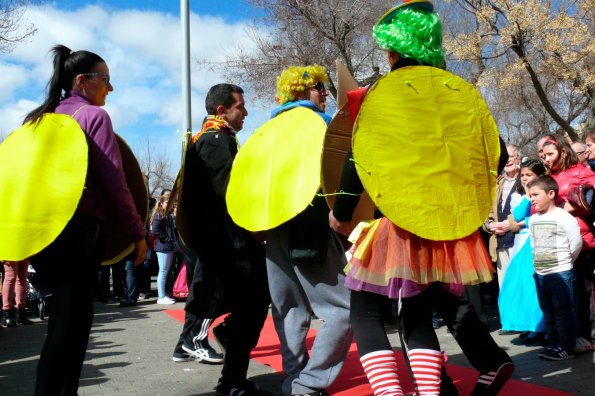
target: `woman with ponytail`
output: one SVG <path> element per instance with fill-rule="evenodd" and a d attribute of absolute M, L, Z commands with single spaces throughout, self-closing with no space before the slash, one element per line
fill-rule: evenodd
<path fill-rule="evenodd" d="M 135 264 L 142 262 L 146 254 L 145 230 L 128 188 L 122 168 L 122 160 L 109 114 L 103 108 L 108 94 L 113 91 L 108 66 L 102 58 L 89 51 L 73 51 L 62 45 L 57 45 L 51 49 L 53 56 L 53 73 L 48 85 L 48 94 L 43 103 L 26 116 L 25 122 L 38 123 L 46 113 L 64 114 L 73 117 L 85 134 L 88 147 L 87 171 L 83 192 L 73 217 L 54 241 L 41 251 L 30 258 L 31 263 L 52 294 L 47 333 L 38 365 L 35 391 L 35 395 L 76 395 L 94 314 L 92 302 L 96 276 L 105 248 L 105 221 L 108 213 L 117 216 L 130 238 L 135 241 L 136 255 Z M 61 150 L 59 144 L 47 148 L 48 154 L 53 150 Z"/>

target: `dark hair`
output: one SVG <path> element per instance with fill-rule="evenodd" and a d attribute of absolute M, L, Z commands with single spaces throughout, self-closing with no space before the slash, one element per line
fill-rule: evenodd
<path fill-rule="evenodd" d="M 565 170 L 574 165 L 578 164 L 578 156 L 568 143 L 562 138 L 556 135 L 548 135 L 543 145 L 544 149 L 546 145 L 554 145 L 559 153 L 559 156 L 554 165 L 556 165 L 556 173 Z M 550 172 L 551 172 L 553 167 L 550 167 Z M 561 155 L 565 152 L 565 156 Z"/>
<path fill-rule="evenodd" d="M 593 128 L 588 128 L 584 135 L 584 141 L 586 142 L 587 137 L 588 138 L 591 140 L 595 141 L 595 127 Z"/>
<path fill-rule="evenodd" d="M 47 85 L 47 96 L 44 102 L 25 117 L 24 122 L 35 121 L 45 113 L 53 112 L 64 97 L 72 89 L 74 80 L 77 75 L 92 72 L 97 65 L 105 62 L 101 57 L 91 52 L 82 50 L 73 52 L 64 45 L 56 45 L 50 51 L 53 55 L 53 73 L 51 78 Z"/>
<path fill-rule="evenodd" d="M 547 192 L 554 190 L 556 198 L 558 195 L 559 188 L 558 184 L 555 179 L 548 175 L 544 175 L 538 177 L 527 184 L 527 188 L 537 187 L 542 189 Z"/>
<path fill-rule="evenodd" d="M 513 191 L 522 194 L 526 194 L 520 177 L 520 171 L 523 168 L 528 168 L 538 176 L 546 175 L 547 170 L 544 164 L 540 160 L 534 159 L 528 159 L 524 161 L 519 165 L 519 172 L 514 186 L 513 187 Z"/>
<path fill-rule="evenodd" d="M 236 85 L 224 83 L 212 86 L 209 90 L 206 97 L 205 104 L 206 110 L 208 115 L 217 115 L 217 106 L 222 105 L 227 108 L 231 107 L 236 101 L 233 95 L 235 93 L 243 94 L 244 92 L 242 88 Z"/>
<path fill-rule="evenodd" d="M 547 170 L 545 166 L 541 160 L 537 159 L 527 159 L 520 164 L 520 169 L 524 168 L 528 168 L 534 173 L 538 176 L 542 176 L 546 174 Z"/>

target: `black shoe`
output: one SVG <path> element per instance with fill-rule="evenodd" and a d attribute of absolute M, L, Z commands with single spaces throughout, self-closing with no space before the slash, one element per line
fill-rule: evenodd
<path fill-rule="evenodd" d="M 544 349 L 538 353 L 538 357 L 541 358 L 545 358 L 550 350 L 553 349 L 553 346 L 549 345 L 546 345 Z"/>
<path fill-rule="evenodd" d="M 497 395 L 511 377 L 515 369 L 513 362 L 508 362 L 501 365 L 497 370 L 488 372 L 481 372 L 478 378 L 475 386 L 470 396 L 493 396 Z"/>
<path fill-rule="evenodd" d="M 140 300 L 146 300 L 150 298 L 151 297 L 150 292 L 140 292 L 138 298 Z"/>
<path fill-rule="evenodd" d="M 187 346 L 186 344 L 182 344 L 183 351 L 199 362 L 205 363 L 216 364 L 222 364 L 224 361 L 224 355 L 216 352 L 210 345 L 206 339 L 201 341 L 194 341 L 194 346 Z"/>
<path fill-rule="evenodd" d="M 532 332 L 530 331 L 523 331 L 523 332 L 519 334 L 519 338 L 522 340 L 530 336 Z"/>
<path fill-rule="evenodd" d="M 30 325 L 34 323 L 32 321 L 28 319 L 27 314 L 25 308 L 19 308 L 18 311 L 17 323 L 21 325 Z"/>
<path fill-rule="evenodd" d="M 554 347 L 547 349 L 542 353 L 539 354 L 539 357 L 545 359 L 545 360 L 558 361 L 571 359 L 575 357 L 574 351 L 568 351 L 563 348 L 559 347 Z"/>
<path fill-rule="evenodd" d="M 189 355 L 191 354 L 189 354 L 183 350 L 182 345 L 181 343 L 178 343 L 175 348 L 173 353 L 172 360 L 175 362 L 184 362 L 196 360 L 194 358 Z"/>
<path fill-rule="evenodd" d="M 265 396 L 269 395 L 268 392 L 265 392 L 259 389 L 254 382 L 248 380 L 238 381 L 227 381 L 220 379 L 216 387 L 216 396 Z"/>
<path fill-rule="evenodd" d="M 228 330 L 229 330 L 226 323 L 225 322 L 221 322 L 220 324 L 212 328 L 212 333 L 216 341 L 222 350 L 225 351 L 228 340 Z"/>
<path fill-rule="evenodd" d="M 118 307 L 122 308 L 123 307 L 132 307 L 137 305 L 136 301 L 133 301 L 125 299 L 123 300 L 121 300 L 118 306 Z"/>
<path fill-rule="evenodd" d="M 519 336 L 511 340 L 511 344 L 521 346 L 540 346 L 544 344 L 545 340 L 545 333 L 541 332 L 526 332 L 519 334 Z"/>
<path fill-rule="evenodd" d="M 524 345 L 529 346 L 539 346 L 544 344 L 545 340 L 545 333 L 540 332 L 534 333 L 532 332 L 528 337 L 524 339 Z"/>
<path fill-rule="evenodd" d="M 514 335 L 522 333 L 518 331 L 505 330 L 501 329 L 498 331 L 498 335 Z"/>
<path fill-rule="evenodd" d="M 433 329 L 438 329 L 441 327 L 440 320 L 440 319 L 436 313 L 434 313 L 432 317 L 432 325 Z"/>
<path fill-rule="evenodd" d="M 16 309 L 9 309 L 5 311 L 4 312 L 4 326 L 7 327 L 17 327 L 18 323 L 17 324 Z"/>

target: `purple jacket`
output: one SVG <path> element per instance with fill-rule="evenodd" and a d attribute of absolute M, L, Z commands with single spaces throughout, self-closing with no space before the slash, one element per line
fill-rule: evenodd
<path fill-rule="evenodd" d="M 126 182 L 122 167 L 122 160 L 110 118 L 107 112 L 100 107 L 91 104 L 86 98 L 71 90 L 69 95 L 61 101 L 54 113 L 70 115 L 76 120 L 86 135 L 89 148 L 88 157 L 88 167 L 85 185 L 82 196 L 75 213 L 78 215 L 105 220 L 109 209 L 110 215 L 116 215 L 135 242 L 145 238 L 145 228 L 138 214 Z"/>

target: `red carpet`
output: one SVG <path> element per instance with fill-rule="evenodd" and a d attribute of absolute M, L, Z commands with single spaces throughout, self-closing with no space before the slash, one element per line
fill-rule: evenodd
<path fill-rule="evenodd" d="M 333 396 L 371 396 L 372 392 L 365 376 L 358 357 L 355 343 L 352 343 L 342 371 L 338 379 L 329 390 Z M 282 372 L 280 345 L 271 316 L 266 321 L 257 346 L 253 351 L 251 357 L 258 362 L 269 366 L 278 372 Z M 549 396 L 564 396 L 573 394 L 516 380 L 510 380 L 500 394 L 504 396 L 532 395 Z M 447 364 L 447 370 L 462 395 L 470 394 L 477 376 L 477 371 L 452 364 Z M 396 351 L 398 362 L 400 382 L 405 392 L 413 392 L 413 387 L 409 373 L 406 368 L 401 351 Z M 184 322 L 184 310 L 165 310 L 167 314 L 182 323 Z M 310 330 L 307 340 L 308 346 L 311 347 L 317 330 Z M 214 322 L 219 323 L 222 317 Z"/>

